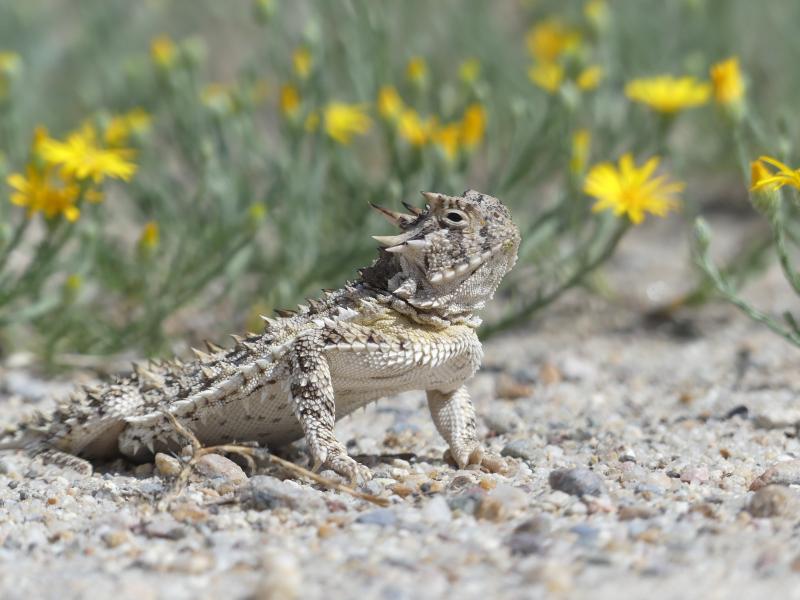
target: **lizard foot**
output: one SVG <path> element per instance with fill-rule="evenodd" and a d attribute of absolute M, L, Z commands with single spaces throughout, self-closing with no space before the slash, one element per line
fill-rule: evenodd
<path fill-rule="evenodd" d="M 343 477 L 347 478 L 352 485 L 358 485 L 369 481 L 372 477 L 372 472 L 368 467 L 359 463 L 346 454 L 336 454 L 326 460 L 323 466 L 332 470 Z"/>
<path fill-rule="evenodd" d="M 503 458 L 495 454 L 487 454 L 480 443 L 476 442 L 471 444 L 467 444 L 455 448 L 451 448 L 445 453 L 447 458 L 451 459 L 459 469 L 465 469 L 472 465 L 480 466 L 493 473 L 498 473 L 502 474 L 508 471 L 508 464 Z"/>

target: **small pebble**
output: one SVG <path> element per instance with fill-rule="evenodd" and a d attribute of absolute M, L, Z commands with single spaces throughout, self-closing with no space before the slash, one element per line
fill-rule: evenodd
<path fill-rule="evenodd" d="M 262 600 L 294 600 L 303 597 L 304 578 L 297 558 L 282 548 L 272 549 L 265 553 L 260 570 L 263 575 L 252 597 Z"/>
<path fill-rule="evenodd" d="M 355 519 L 357 523 L 373 525 L 377 525 L 383 527 L 394 526 L 397 522 L 397 516 L 395 512 L 388 508 L 380 508 L 362 513 Z"/>
<path fill-rule="evenodd" d="M 483 415 L 484 422 L 489 429 L 496 434 L 501 435 L 517 431 L 522 428 L 523 424 L 519 416 L 513 408 L 500 403 L 493 405 L 489 412 Z"/>
<path fill-rule="evenodd" d="M 545 515 L 539 515 L 539 516 L 526 520 L 515 528 L 507 543 L 512 553 L 521 555 L 540 554 L 544 552 L 548 543 L 548 535 L 552 528 L 552 519 Z"/>
<path fill-rule="evenodd" d="M 627 521 L 637 519 L 648 519 L 656 516 L 657 512 L 652 508 L 645 506 L 624 506 L 619 509 L 617 514 L 619 521 Z"/>
<path fill-rule="evenodd" d="M 752 482 L 750 486 L 750 491 L 756 491 L 768 485 L 796 485 L 800 484 L 800 460 L 793 460 L 777 463 L 769 468 Z"/>
<path fill-rule="evenodd" d="M 474 514 L 477 518 L 497 522 L 505 520 L 509 517 L 509 511 L 507 506 L 499 499 L 490 497 L 483 497 L 480 502 Z"/>
<path fill-rule="evenodd" d="M 680 476 L 680 481 L 687 483 L 706 483 L 709 479 L 709 474 L 708 469 L 704 466 L 700 466 L 698 467 L 689 467 L 681 471 Z"/>
<path fill-rule="evenodd" d="M 573 468 L 569 469 L 558 469 L 550 472 L 548 480 L 552 488 L 572 495 L 579 496 L 589 495 L 598 496 L 605 493 L 605 485 L 602 478 L 593 471 L 585 468 Z"/>
<path fill-rule="evenodd" d="M 155 456 L 154 463 L 155 461 L 155 467 L 159 474 L 165 477 L 175 477 L 182 471 L 182 463 L 173 456 L 158 452 Z"/>
<path fill-rule="evenodd" d="M 758 427 L 766 429 L 771 429 L 794 428 L 800 421 L 800 409 L 791 407 L 770 407 L 761 412 L 754 414 L 752 418 L 754 424 Z"/>
<path fill-rule="evenodd" d="M 196 523 L 205 522 L 210 516 L 208 511 L 204 508 L 193 502 L 183 502 L 173 506 L 170 511 L 170 513 L 178 522 L 187 522 Z"/>
<path fill-rule="evenodd" d="M 475 514 L 486 495 L 485 491 L 479 487 L 475 486 L 465 490 L 458 494 L 449 498 L 447 502 L 452 511 L 459 511 L 471 515 Z"/>
<path fill-rule="evenodd" d="M 264 511 L 283 507 L 304 512 L 322 511 L 327 514 L 327 506 L 323 493 L 307 485 L 288 480 L 283 481 L 273 477 L 264 475 L 251 477 L 246 484 L 241 486 L 236 490 L 237 498 L 246 508 Z"/>
<path fill-rule="evenodd" d="M 508 374 L 504 373 L 496 378 L 495 387 L 495 394 L 497 398 L 513 400 L 530 397 L 533 393 L 533 387 L 520 381 Z"/>
<path fill-rule="evenodd" d="M 422 507 L 421 514 L 423 520 L 432 523 L 441 523 L 450 521 L 452 515 L 451 510 L 444 497 L 440 495 L 433 498 Z"/>
<path fill-rule="evenodd" d="M 158 514 L 149 522 L 145 524 L 144 531 L 147 536 L 153 538 L 163 538 L 173 540 L 177 540 L 186 536 L 186 529 L 169 514 Z"/>
<path fill-rule="evenodd" d="M 501 451 L 501 455 L 507 457 L 516 458 L 529 461 L 536 461 L 542 456 L 543 440 L 535 438 L 524 438 L 509 442 Z"/>
<path fill-rule="evenodd" d="M 216 454 L 205 454 L 198 459 L 195 464 L 195 469 L 198 474 L 211 480 L 212 485 L 219 493 L 223 494 L 231 491 L 248 480 L 247 476 L 240 466 L 226 457 Z"/>
<path fill-rule="evenodd" d="M 413 493 L 414 490 L 410 487 L 404 484 L 395 484 L 389 488 L 393 493 L 403 498 L 408 496 Z"/>
<path fill-rule="evenodd" d="M 795 490 L 786 487 L 781 485 L 768 485 L 755 492 L 746 506 L 746 510 L 753 516 L 757 518 L 787 517 L 793 517 L 797 515 L 800 507 L 800 498 Z"/>
<path fill-rule="evenodd" d="M 556 365 L 551 362 L 546 362 L 541 365 L 538 376 L 539 380 L 546 385 L 553 385 L 561 382 L 562 378 L 562 374 Z"/>
<path fill-rule="evenodd" d="M 105 544 L 110 548 L 115 548 L 125 543 L 130 539 L 130 533 L 126 530 L 115 530 L 106 533 L 101 536 Z"/>

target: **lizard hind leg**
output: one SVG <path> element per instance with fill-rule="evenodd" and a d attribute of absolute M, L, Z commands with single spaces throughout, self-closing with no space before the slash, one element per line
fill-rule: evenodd
<path fill-rule="evenodd" d="M 316 331 L 297 337 L 287 354 L 289 373 L 289 382 L 290 402 L 293 412 L 300 423 L 314 464 L 314 470 L 326 467 L 354 482 L 370 480 L 372 475 L 368 467 L 360 464 L 348 455 L 345 446 L 335 437 L 334 430 L 336 408 L 332 381 L 328 364 L 321 351 L 321 332 Z"/>

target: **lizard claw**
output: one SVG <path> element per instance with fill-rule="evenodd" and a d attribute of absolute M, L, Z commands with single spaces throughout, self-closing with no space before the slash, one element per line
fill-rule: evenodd
<path fill-rule="evenodd" d="M 359 485 L 368 481 L 372 478 L 372 471 L 367 467 L 357 462 L 352 458 L 346 455 L 339 455 L 331 458 L 326 462 L 325 466 L 331 469 L 338 474 L 348 479 L 352 485 Z"/>
<path fill-rule="evenodd" d="M 459 469 L 463 469 L 470 465 L 481 465 L 484 454 L 484 449 L 479 443 L 475 443 L 456 446 L 449 449 L 450 456 L 457 465 Z"/>
<path fill-rule="evenodd" d="M 464 469 L 472 465 L 476 465 L 481 467 L 492 473 L 498 473 L 503 474 L 508 472 L 508 464 L 503 458 L 495 454 L 487 454 L 482 446 L 483 445 L 477 444 L 448 450 L 449 456 L 459 469 Z"/>

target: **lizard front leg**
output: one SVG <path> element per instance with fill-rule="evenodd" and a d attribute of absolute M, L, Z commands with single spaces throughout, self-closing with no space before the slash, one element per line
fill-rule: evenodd
<path fill-rule="evenodd" d="M 450 447 L 449 451 L 453 459 L 460 468 L 464 468 L 469 465 L 480 465 L 492 472 L 499 473 L 506 473 L 509 467 L 503 458 L 495 454 L 486 454 L 484 449 L 477 436 L 477 429 L 475 409 L 465 385 L 448 392 L 433 390 L 427 390 L 428 404 L 435 426 Z"/>
<path fill-rule="evenodd" d="M 427 390 L 427 396 L 429 408 L 435 425 L 440 434 L 449 445 L 451 456 L 461 469 L 470 464 L 481 464 L 484 453 L 483 448 L 477 437 L 477 427 L 475 409 L 465 385 L 462 385 L 454 390 L 446 392 L 435 390 Z"/>
<path fill-rule="evenodd" d="M 334 435 L 335 414 L 336 410 L 334 393 L 329 366 L 322 352 L 322 335 L 318 330 L 301 335 L 296 339 L 288 353 L 290 375 L 289 380 L 290 401 L 293 412 L 300 423 L 314 464 L 314 471 L 326 466 L 353 482 L 359 480 L 368 480 L 372 477 L 369 468 L 358 463 L 348 455 L 345 447 Z"/>

